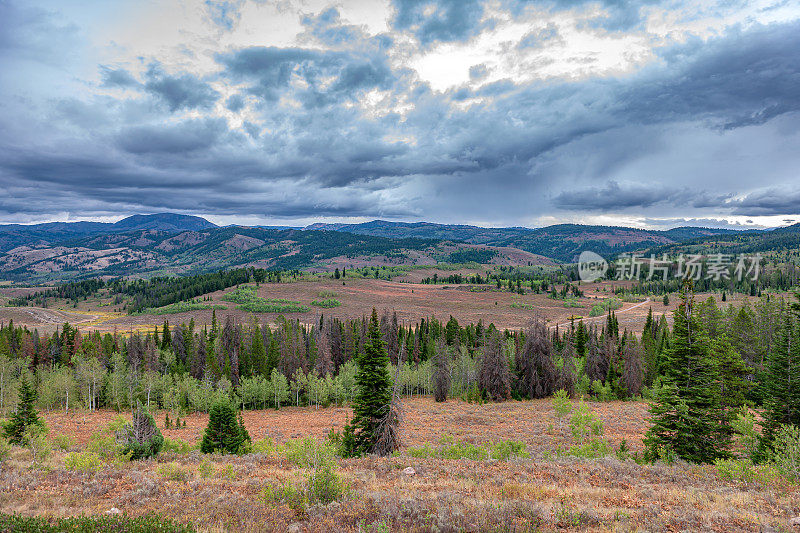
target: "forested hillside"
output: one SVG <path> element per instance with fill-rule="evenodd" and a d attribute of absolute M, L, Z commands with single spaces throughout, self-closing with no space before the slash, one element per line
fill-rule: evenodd
<path fill-rule="evenodd" d="M 5 323 L 0 331 L 0 356 L 3 360 L 6 406 L 14 405 L 15 378 L 25 367 L 38 372 L 42 401 L 50 408 L 87 405 L 125 408 L 137 400 L 163 404 L 172 388 L 179 390 L 178 400 L 184 408 L 206 410 L 216 390 L 226 394 L 232 386 L 246 406 L 253 408 L 285 403 L 341 403 L 351 397 L 353 364 L 365 341 L 366 322 L 359 318 L 343 320 L 326 318 L 323 313 L 315 325 L 281 319 L 277 325 L 235 322 L 231 317 L 215 319 L 210 327 L 167 323 L 148 332 L 129 335 L 83 334 L 67 323 L 49 337 Z M 601 325 L 585 326 L 581 321 L 562 328 L 549 329 L 539 322 L 522 331 L 498 331 L 492 324 L 459 324 L 454 318 L 444 323 L 432 319 L 402 325 L 395 314 L 383 312 L 379 323 L 392 365 L 401 364 L 399 377 L 404 394 L 430 394 L 434 388 L 435 359 L 445 357 L 449 370 L 448 396 L 471 394 L 499 400 L 514 398 L 541 398 L 563 388 L 571 396 L 585 396 L 603 400 L 631 398 L 653 394 L 670 368 L 669 354 L 677 340 L 665 317 L 650 313 L 641 338 L 621 329 L 612 310 Z M 723 367 L 736 382 L 736 408 L 746 400 L 759 404 L 764 398 L 765 368 L 780 338 L 797 333 L 797 318 L 785 300 L 764 297 L 754 306 L 718 308 L 713 299 L 693 304 L 692 318 L 713 346 L 711 353 L 728 358 Z M 483 381 L 482 375 L 497 355 L 490 350 L 502 350 L 504 362 L 500 381 Z"/>
<path fill-rule="evenodd" d="M 562 224 L 533 229 L 517 227 L 505 228 L 486 228 L 474 226 L 437 224 L 424 222 L 414 223 L 392 222 L 377 220 L 360 224 L 315 224 L 308 229 L 322 229 L 395 238 L 409 237 L 447 239 L 497 246 L 510 246 L 565 262 L 574 262 L 582 250 L 590 250 L 607 257 L 620 253 L 665 244 L 671 244 L 706 236 L 732 234 L 733 230 L 692 227 L 681 227 L 665 231 L 646 230 L 613 226 L 592 226 L 573 224 Z"/>

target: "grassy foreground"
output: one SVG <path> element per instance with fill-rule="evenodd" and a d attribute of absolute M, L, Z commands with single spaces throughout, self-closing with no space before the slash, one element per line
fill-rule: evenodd
<path fill-rule="evenodd" d="M 681 464 L 639 465 L 630 454 L 618 454 L 622 435 L 636 453 L 636 436 L 645 429 L 639 416 L 645 405 L 632 402 L 590 405 L 606 421 L 609 454 L 593 459 L 558 454 L 570 437 L 547 400 L 478 405 L 452 400 L 440 405 L 425 397 L 406 401 L 405 448 L 393 458 L 338 459 L 324 442 L 325 420 L 348 415 L 341 409 L 290 408 L 279 411 L 246 412 L 245 422 L 255 441 L 252 453 L 241 456 L 205 456 L 195 449 L 204 415 L 191 414 L 188 429 L 166 431 L 171 446 L 154 460 L 124 462 L 105 456 L 99 437 L 85 438 L 96 430 L 92 416 L 112 416 L 106 413 L 69 415 L 47 417 L 52 434 L 77 426 L 67 439 L 55 439 L 53 452 L 35 465 L 29 449 L 13 447 L 0 466 L 0 510 L 27 516 L 63 517 L 83 514 L 104 517 L 112 507 L 121 510 L 126 518 L 156 514 L 203 531 L 395 531 L 755 531 L 764 530 L 791 531 L 787 520 L 800 514 L 800 487 L 775 476 L 744 477 L 712 466 Z"/>

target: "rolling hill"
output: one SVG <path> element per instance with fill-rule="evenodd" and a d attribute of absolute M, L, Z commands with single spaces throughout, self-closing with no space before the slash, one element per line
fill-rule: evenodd
<path fill-rule="evenodd" d="M 696 254 L 746 254 L 776 252 L 800 249 L 800 223 L 789 226 L 781 227 L 766 231 L 744 231 L 717 235 L 701 236 L 681 242 L 653 247 L 646 252 L 660 255 L 664 253 L 671 254 L 687 253 Z"/>
<path fill-rule="evenodd" d="M 0 255 L 0 278 L 14 281 L 39 282 L 100 276 L 138 276 L 199 273 L 242 266 L 252 266 L 271 269 L 308 269 L 331 270 L 336 267 L 415 265 L 430 265 L 439 262 L 476 262 L 515 265 L 555 264 L 552 260 L 512 248 L 494 247 L 429 239 L 380 237 L 343 232 L 228 226 L 199 230 L 175 231 L 155 229 L 143 229 L 121 233 L 112 232 L 65 239 L 53 244 L 37 242 L 27 246 L 18 246 Z"/>
<path fill-rule="evenodd" d="M 582 250 L 590 250 L 605 256 L 610 256 L 618 253 L 671 244 L 708 236 L 734 234 L 738 232 L 732 230 L 691 227 L 681 227 L 665 231 L 646 230 L 626 227 L 565 224 L 533 229 L 517 227 L 499 228 L 487 228 L 465 225 L 447 225 L 424 222 L 408 223 L 377 220 L 360 224 L 316 224 L 305 229 L 319 229 L 395 238 L 409 237 L 458 240 L 469 243 L 518 248 L 528 252 L 566 262 L 574 262 Z"/>
<path fill-rule="evenodd" d="M 81 221 L 77 222 L 58 222 L 26 225 L 20 224 L 0 225 L 0 254 L 21 246 L 32 247 L 42 247 L 53 246 L 71 240 L 92 235 L 129 232 L 140 230 L 148 230 L 169 231 L 173 232 L 191 230 L 195 231 L 217 227 L 216 225 L 201 217 L 171 213 L 160 213 L 162 214 L 136 215 L 125 218 L 115 223 L 105 223 Z"/>
<path fill-rule="evenodd" d="M 751 250 L 800 244 L 800 226 L 768 231 L 741 232 L 693 227 L 683 227 L 665 231 L 658 231 L 612 226 L 596 226 L 565 224 L 533 229 L 520 227 L 496 228 L 423 222 L 409 223 L 377 220 L 361 224 L 317 224 L 301 228 L 232 226 L 219 227 L 200 217 L 167 213 L 149 215 L 135 215 L 113 223 L 82 222 L 0 226 L 0 278 L 13 281 L 44 282 L 100 276 L 114 276 L 200 273 L 241 266 L 254 266 L 263 268 L 331 270 L 336 267 L 427 265 L 443 262 L 473 262 L 523 266 L 573 262 L 582 250 L 591 250 L 605 256 L 636 250 L 721 249 Z"/>

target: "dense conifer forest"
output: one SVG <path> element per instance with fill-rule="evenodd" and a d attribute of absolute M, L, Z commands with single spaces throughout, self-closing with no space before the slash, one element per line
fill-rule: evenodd
<path fill-rule="evenodd" d="M 384 310 L 376 323 L 400 392 L 405 396 L 436 394 L 437 398 L 458 397 L 495 401 L 546 397 L 561 389 L 569 396 L 602 400 L 648 398 L 665 407 L 682 401 L 691 407 L 692 398 L 703 397 L 702 404 L 714 410 L 707 420 L 702 413 L 690 415 L 708 432 L 712 426 L 721 433 L 712 442 L 714 451 L 685 451 L 685 456 L 704 461 L 724 456 L 730 445 L 730 420 L 743 405 L 763 406 L 775 424 L 766 426 L 770 432 L 783 423 L 797 423 L 796 391 L 789 379 L 799 371 L 796 349 L 799 330 L 795 304 L 778 298 L 763 297 L 754 305 L 718 307 L 713 299 L 696 302 L 693 291 L 687 287 L 671 328 L 666 317 L 650 311 L 641 337 L 621 329 L 612 310 L 601 325 L 586 326 L 581 320 L 564 327 L 549 328 L 536 320 L 524 331 L 498 330 L 492 323 L 460 324 L 452 317 L 446 323 L 432 318 L 407 325 L 394 313 Z M 243 323 L 215 315 L 210 327 L 197 328 L 194 323 L 164 324 L 145 333 L 83 333 L 66 323 L 50 336 L 5 322 L 0 329 L 0 409 L 7 412 L 16 404 L 24 373 L 31 371 L 40 407 L 47 410 L 112 408 L 125 411 L 138 403 L 177 412 L 206 411 L 220 398 L 232 398 L 243 409 L 279 408 L 288 405 L 326 406 L 351 402 L 359 391 L 355 385 L 358 358 L 370 344 L 368 318 L 336 319 L 321 315 L 311 324 L 281 318 L 274 324 L 259 324 L 255 318 Z M 653 439 L 663 445 L 667 438 L 656 430 Z"/>

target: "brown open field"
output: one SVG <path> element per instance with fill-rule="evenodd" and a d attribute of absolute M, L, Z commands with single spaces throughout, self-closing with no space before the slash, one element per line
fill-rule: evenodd
<path fill-rule="evenodd" d="M 467 404 L 455 399 L 438 405 L 429 398 L 406 399 L 403 437 L 406 445 L 433 444 L 446 434 L 475 444 L 512 438 L 525 443 L 531 456 L 507 461 L 417 458 L 406 448 L 392 458 L 337 459 L 337 470 L 348 487 L 343 497 L 328 505 L 299 506 L 275 501 L 264 496 L 285 483 L 300 486 L 311 471 L 276 453 L 260 453 L 241 456 L 210 456 L 213 474 L 202 474 L 204 457 L 198 451 L 162 453 L 156 460 L 105 464 L 96 471 L 82 472 L 64 467 L 65 452 L 57 451 L 41 465 L 32 469 L 29 451 L 16 447 L 0 467 L 0 506 L 9 513 L 62 515 L 101 514 L 114 507 L 135 516 L 153 510 L 183 521 L 191 521 L 202 531 L 592 531 L 791 531 L 786 520 L 800 513 L 800 487 L 780 481 L 744 483 L 720 479 L 713 467 L 682 464 L 639 465 L 631 460 L 559 458 L 546 454 L 567 437 L 555 418 L 549 400 L 482 405 Z M 244 421 L 254 440 L 267 435 L 279 441 L 308 436 L 320 439 L 332 427 L 340 428 L 349 415 L 349 409 L 286 408 L 279 411 L 246 411 Z M 646 428 L 644 403 L 593 403 L 590 408 L 604 420 L 607 438 L 616 446 L 624 438 L 635 451 Z M 46 413 L 52 434 L 69 433 L 78 440 L 71 450 L 82 450 L 91 433 L 117 415 L 110 412 L 88 413 Z M 168 438 L 197 442 L 208 416 L 193 413 L 187 417 L 187 429 L 163 431 Z M 162 470 L 170 462 L 181 476 L 171 479 Z M 415 475 L 403 474 L 406 467 L 413 467 Z"/>
<path fill-rule="evenodd" d="M 487 290 L 483 292 L 472 292 L 467 285 L 431 285 L 418 283 L 424 277 L 433 276 L 433 269 L 411 272 L 393 281 L 369 279 L 347 279 L 344 285 L 338 280 L 323 278 L 312 281 L 261 285 L 257 295 L 267 298 L 287 299 L 308 305 L 324 292 L 332 292 L 342 305 L 335 308 L 323 309 L 312 307 L 308 313 L 288 313 L 284 315 L 308 323 L 317 322 L 320 314 L 342 318 L 368 315 L 373 307 L 397 312 L 400 320 L 409 323 L 433 316 L 445 322 L 451 314 L 462 324 L 483 320 L 503 328 L 522 328 L 535 316 L 541 316 L 553 327 L 557 324 L 568 324 L 571 316 L 588 316 L 591 306 L 612 295 L 613 287 L 621 282 L 604 282 L 581 286 L 586 295 L 577 301 L 585 307 L 566 308 L 561 300 L 550 299 L 546 294 L 529 293 L 523 296 L 503 290 Z M 107 300 L 90 299 L 79 303 L 78 308 L 16 308 L 0 307 L 0 320 L 6 322 L 11 319 L 18 324 L 50 332 L 59 324 L 68 321 L 84 330 L 121 331 L 151 329 L 166 319 L 172 323 L 187 322 L 193 318 L 198 325 L 211 323 L 212 314 L 210 310 L 176 314 L 131 316 L 115 312 Z M 666 312 L 669 319 L 679 300 L 672 294 L 670 305 L 665 307 L 660 298 L 649 302 L 627 302 L 616 312 L 621 327 L 640 333 L 650 306 L 657 317 Z M 233 288 L 209 294 L 213 301 L 204 303 L 226 306 L 228 310 L 217 310 L 218 319 L 230 314 L 240 321 L 250 321 L 251 313 L 236 309 L 236 305 L 221 298 Z M 263 323 L 273 323 L 278 315 L 274 313 L 258 313 L 258 320 Z M 737 295 L 727 302 L 740 305 L 745 297 Z M 602 317 L 584 320 L 590 323 L 604 321 Z M 449 275 L 454 271 L 438 271 L 439 275 Z M 707 298 L 707 294 L 697 294 L 698 299 Z M 718 305 L 725 305 L 716 294 Z M 462 274 L 472 274 L 476 272 L 463 270 Z"/>
<path fill-rule="evenodd" d="M 404 399 L 405 416 L 403 428 L 403 441 L 405 446 L 417 446 L 438 441 L 446 435 L 474 443 L 511 439 L 522 441 L 535 451 L 555 450 L 566 434 L 558 431 L 558 421 L 554 414 L 550 400 L 516 401 L 479 405 L 453 400 L 444 405 L 438 404 L 427 396 Z M 352 414 L 349 408 L 335 408 L 285 407 L 279 410 L 243 411 L 245 425 L 253 438 L 269 437 L 278 442 L 309 436 L 322 440 L 332 428 L 339 432 Z M 593 410 L 603 419 L 608 441 L 617 447 L 624 438 L 633 449 L 641 448 L 641 440 L 646 429 L 647 408 L 645 402 L 614 402 L 591 403 Z M 86 444 L 97 427 L 103 427 L 119 414 L 113 411 L 104 410 L 92 412 L 83 411 L 66 413 L 62 411 L 43 413 L 52 432 L 72 435 L 78 444 Z M 186 416 L 187 428 L 163 430 L 164 436 L 199 444 L 209 416 L 204 413 L 192 413 Z M 158 426 L 163 426 L 164 412 L 156 412 Z"/>

